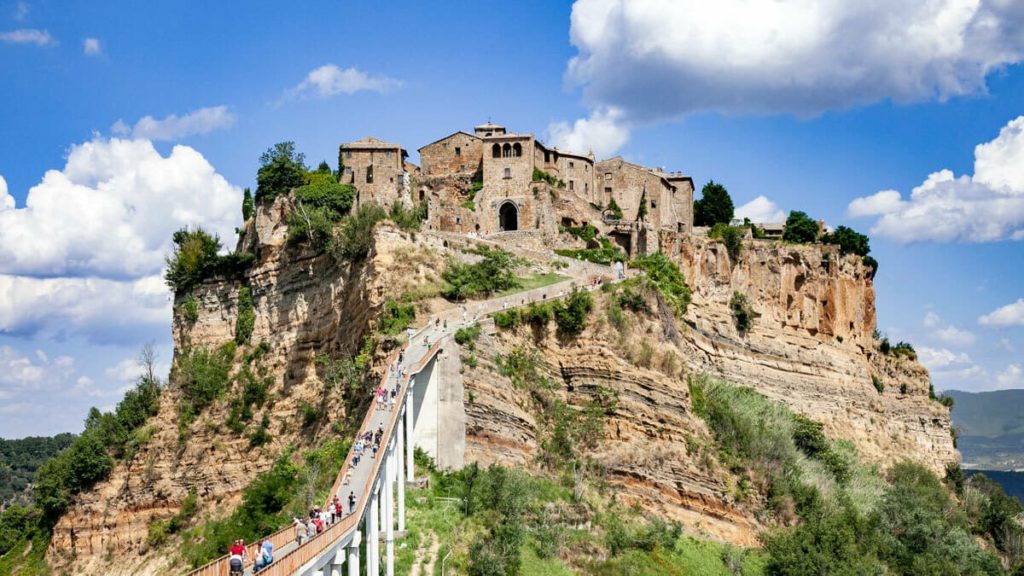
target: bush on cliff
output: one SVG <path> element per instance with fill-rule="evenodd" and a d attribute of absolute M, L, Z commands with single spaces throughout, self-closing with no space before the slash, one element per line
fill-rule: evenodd
<path fill-rule="evenodd" d="M 468 251 L 481 257 L 477 262 L 469 263 L 450 260 L 442 274 L 442 278 L 447 284 L 442 293 L 447 299 L 460 301 L 470 297 L 487 296 L 501 291 L 519 287 L 520 283 L 515 274 L 516 269 L 525 262 L 510 252 L 497 248 L 481 247 Z"/>
<path fill-rule="evenodd" d="M 351 184 L 339 184 L 331 173 L 314 172 L 307 176 L 308 183 L 296 189 L 294 193 L 295 209 L 288 217 L 288 228 L 289 240 L 293 242 L 308 241 L 319 250 L 326 247 L 332 237 L 334 227 L 342 218 L 350 212 L 355 192 Z"/>
<path fill-rule="evenodd" d="M 232 280 L 241 279 L 254 261 L 254 255 L 247 253 L 234 253 L 223 255 L 218 254 L 222 246 L 219 238 L 198 227 L 193 230 L 186 227 L 175 232 L 172 237 L 174 246 L 172 254 L 166 258 L 167 269 L 164 277 L 167 284 L 175 294 L 184 293 L 209 278 L 217 276 Z"/>
<path fill-rule="evenodd" d="M 631 267 L 642 269 L 645 273 L 645 280 L 661 297 L 678 318 L 685 314 L 692 297 L 682 272 L 676 264 L 663 253 L 659 252 L 649 256 L 637 259 L 631 263 Z"/>
<path fill-rule="evenodd" d="M 806 213 L 799 211 L 791 211 L 786 221 L 783 236 L 783 240 L 787 242 L 798 243 L 813 243 L 818 239 L 819 231 L 819 226 L 817 222 L 811 218 Z"/>
<path fill-rule="evenodd" d="M 295 151 L 295 142 L 287 141 L 275 144 L 261 155 L 259 160 L 260 164 L 257 174 L 257 188 L 255 198 L 256 202 L 271 202 L 278 194 L 286 194 L 291 190 L 304 184 L 308 170 L 304 164 L 305 158 L 303 154 Z"/>
<path fill-rule="evenodd" d="M 351 262 L 357 262 L 367 258 L 373 242 L 373 230 L 377 223 L 385 219 L 387 215 L 381 207 L 375 204 L 363 204 L 353 213 L 344 218 L 328 245 L 328 250 L 338 261 Z"/>
<path fill-rule="evenodd" d="M 720 223 L 728 225 L 734 217 L 734 205 L 728 192 L 724 186 L 711 180 L 702 189 L 702 198 L 693 202 L 694 216 L 694 225 L 710 227 Z"/>

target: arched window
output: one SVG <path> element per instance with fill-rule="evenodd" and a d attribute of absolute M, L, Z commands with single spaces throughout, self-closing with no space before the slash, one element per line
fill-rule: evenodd
<path fill-rule="evenodd" d="M 510 145 L 511 144 L 505 143 L 502 148 L 502 153 L 503 157 L 507 158 L 512 156 L 512 149 Z"/>
<path fill-rule="evenodd" d="M 492 148 L 492 156 L 493 158 L 497 158 L 501 157 L 501 148 L 499 144 L 495 143 Z"/>
<path fill-rule="evenodd" d="M 372 165 L 367 168 L 366 177 L 366 183 L 373 183 L 373 167 Z"/>
<path fill-rule="evenodd" d="M 517 143 L 516 142 L 513 146 L 513 156 L 516 157 L 521 157 L 522 155 L 522 149 L 521 144 Z"/>

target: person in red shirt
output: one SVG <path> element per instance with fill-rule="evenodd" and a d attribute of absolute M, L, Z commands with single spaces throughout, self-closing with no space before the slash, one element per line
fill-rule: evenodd
<path fill-rule="evenodd" d="M 245 556 L 245 548 L 243 540 L 239 539 L 234 541 L 233 545 L 230 547 L 229 551 L 231 555 Z"/>
<path fill-rule="evenodd" d="M 313 519 L 313 521 L 316 527 L 316 530 L 317 534 L 322 533 L 323 529 L 323 523 L 320 518 L 319 516 L 318 516 Z"/>

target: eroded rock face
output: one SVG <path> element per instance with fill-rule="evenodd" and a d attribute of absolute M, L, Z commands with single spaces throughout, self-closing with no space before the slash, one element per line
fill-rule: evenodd
<path fill-rule="evenodd" d="M 499 332 L 481 348 L 505 354 L 517 346 L 540 351 L 549 375 L 568 402 L 582 408 L 598 386 L 614 391 L 621 401 L 607 420 L 603 437 L 592 455 L 622 500 L 683 521 L 692 529 L 739 544 L 754 544 L 760 527 L 754 515 L 758 502 L 736 502 L 735 479 L 717 463 L 716 457 L 699 448 L 711 439 L 702 421 L 691 412 L 686 375 L 706 373 L 752 388 L 823 424 L 828 436 L 852 441 L 862 459 L 884 467 L 905 459 L 919 461 L 941 475 L 946 465 L 959 459 L 952 443 L 948 410 L 929 398 L 928 372 L 914 360 L 883 355 L 876 350 L 874 293 L 870 273 L 856 257 L 840 258 L 833 248 L 762 242 L 747 243 L 736 264 L 731 262 L 723 244 L 687 236 L 676 256 L 694 293 L 683 324 L 658 311 L 632 318 L 630 328 L 612 327 L 599 304 L 588 328 L 578 339 L 565 340 L 552 333 L 523 328 Z M 478 368 L 466 371 L 467 462 L 534 465 L 539 451 L 538 424 L 529 397 L 498 375 L 491 362 L 481 358 Z M 729 303 L 735 291 L 746 295 L 755 314 L 753 327 L 744 334 L 738 333 Z M 879 393 L 873 377 L 885 388 Z"/>
<path fill-rule="evenodd" d="M 178 554 L 146 549 L 148 525 L 174 515 L 191 489 L 196 491 L 199 501 L 197 517 L 229 515 L 240 501 L 242 492 L 289 444 L 301 448 L 315 445 L 320 437 L 329 434 L 331 423 L 345 416 L 340 394 L 329 395 L 326 420 L 312 430 L 302 430 L 299 409 L 305 402 L 317 406 L 325 389 L 317 375 L 316 356 L 348 357 L 357 351 L 383 300 L 435 280 L 440 267 L 439 251 L 428 243 L 414 243 L 409 236 L 385 223 L 377 227 L 369 257 L 360 264 L 339 264 L 330 255 L 309 253 L 288 245 L 285 219 L 288 199 L 280 196 L 271 206 L 261 206 L 248 224 L 238 247 L 259 257 L 244 281 L 251 289 L 257 318 L 250 344 L 236 352 L 236 365 L 261 342 L 268 350 L 252 369 L 271 378 L 269 394 L 272 401 L 256 412 L 243 433 L 235 434 L 226 428 L 230 398 L 238 395 L 239 384 L 201 414 L 187 430 L 187 441 L 180 441 L 177 409 L 181 395 L 172 384 L 164 389 L 159 413 L 145 426 L 153 435 L 128 462 L 118 463 L 107 480 L 79 496 L 55 528 L 49 555 L 52 565 L 76 573 L 132 575 L 181 571 L 184 567 Z M 181 306 L 187 295 L 176 298 L 173 331 L 176 355 L 189 346 L 216 348 L 234 339 L 239 282 L 208 281 L 191 292 L 200 310 L 196 322 L 186 321 Z M 265 414 L 269 417 L 271 442 L 253 449 L 248 438 Z"/>

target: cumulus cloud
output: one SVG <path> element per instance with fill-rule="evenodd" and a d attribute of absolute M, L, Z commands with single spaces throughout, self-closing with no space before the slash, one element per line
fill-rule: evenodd
<path fill-rule="evenodd" d="M 114 280 L 95 278 L 35 278 L 0 274 L 0 333 L 21 336 L 40 334 L 53 338 L 62 338 L 70 334 L 83 335 L 94 343 L 134 345 L 158 332 L 164 332 L 171 318 L 170 295 L 160 274 L 132 280 Z"/>
<path fill-rule="evenodd" d="M 285 98 L 305 97 L 311 95 L 323 98 L 343 94 L 349 95 L 362 91 L 385 93 L 398 88 L 402 85 L 402 81 L 381 75 L 370 75 L 354 67 L 343 69 L 334 64 L 327 64 L 310 71 L 302 82 L 285 92 Z"/>
<path fill-rule="evenodd" d="M 577 119 L 571 126 L 566 122 L 558 122 L 550 124 L 547 129 L 547 139 L 554 145 L 562 149 L 578 153 L 592 152 L 599 158 L 608 157 L 628 141 L 630 129 L 621 122 L 622 112 L 614 108 L 601 108 L 594 111 L 589 118 Z"/>
<path fill-rule="evenodd" d="M 1009 364 L 1006 369 L 997 376 L 996 381 L 999 388 L 1017 388 L 1024 387 L 1024 371 L 1020 364 Z"/>
<path fill-rule="evenodd" d="M 1020 3 L 1003 0 L 777 0 L 773 2 L 677 0 L 577 0 L 572 9 L 570 39 L 578 54 L 567 63 L 566 82 L 582 87 L 585 102 L 595 110 L 614 108 L 622 113 L 614 122 L 626 134 L 632 126 L 702 112 L 730 114 L 792 114 L 802 117 L 884 101 L 909 102 L 936 100 L 985 92 L 988 73 L 1024 60 L 1024 10 Z"/>
<path fill-rule="evenodd" d="M 88 37 L 83 42 L 83 51 L 85 55 L 94 56 L 102 54 L 102 48 L 100 40 L 96 38 Z"/>
<path fill-rule="evenodd" d="M 930 370 L 941 370 L 956 366 L 962 367 L 974 364 L 968 354 L 961 352 L 956 352 L 943 348 L 933 348 L 921 346 L 917 349 L 919 361 Z"/>
<path fill-rule="evenodd" d="M 32 29 L 19 29 L 6 32 L 0 32 L 0 42 L 12 44 L 33 44 L 40 47 L 51 46 L 57 45 L 57 41 L 46 30 Z"/>
<path fill-rule="evenodd" d="M 42 180 L 29 190 L 24 207 L 16 208 L 9 192 L 0 193 L 0 274 L 39 277 L 95 277 L 119 280 L 136 279 L 160 273 L 164 265 L 164 258 L 171 250 L 171 233 L 184 226 L 201 225 L 225 239 L 232 239 L 242 192 L 217 173 L 200 153 L 187 146 L 176 145 L 167 157 L 161 156 L 149 141 L 114 139 L 97 139 L 72 147 L 63 170 L 48 170 Z"/>
<path fill-rule="evenodd" d="M 1024 326 L 1024 297 L 1015 302 L 1001 307 L 988 314 L 979 317 L 978 322 L 984 326 L 994 326 L 998 327 L 1009 326 Z"/>
<path fill-rule="evenodd" d="M 201 108 L 190 112 L 180 117 L 174 113 L 162 119 L 157 119 L 147 115 L 139 120 L 134 126 L 130 126 L 119 119 L 112 127 L 113 133 L 123 136 L 130 136 L 136 139 L 143 139 L 159 141 L 171 141 L 194 135 L 204 134 L 233 125 L 236 118 L 225 105 Z"/>
<path fill-rule="evenodd" d="M 945 344 L 958 347 L 964 347 L 969 346 L 975 342 L 975 335 L 969 331 L 959 328 L 954 325 L 944 322 L 938 315 L 933 312 L 928 312 L 923 321 L 923 326 L 928 330 L 928 334 L 933 338 Z"/>
<path fill-rule="evenodd" d="M 982 389 L 990 386 L 990 377 L 988 372 L 982 367 L 975 363 L 967 353 L 953 351 L 945 348 L 932 348 L 920 345 L 917 349 L 919 361 L 929 370 L 930 374 L 938 389 L 946 390 L 951 389 Z"/>
<path fill-rule="evenodd" d="M 1024 12 L 1019 3 L 1000 0 L 871 0 L 860 3 L 841 0 L 778 0 L 773 2 L 676 0 L 577 0 L 572 11 L 570 36 L 579 53 L 569 62 L 567 77 L 584 88 L 589 101 L 623 108 L 630 117 L 664 117 L 698 111 L 733 113 L 790 113 L 808 115 L 890 99 L 902 102 L 941 99 L 984 91 L 986 75 L 994 69 L 1024 60 Z"/>
<path fill-rule="evenodd" d="M 852 216 L 873 216 L 878 218 L 871 232 L 900 242 L 935 241 L 989 242 L 1009 239 L 1024 240 L 1024 115 L 1008 123 L 992 141 L 975 146 L 974 175 L 955 176 L 951 170 L 946 169 L 930 174 L 923 183 L 913 189 L 908 199 L 903 199 L 898 191 L 888 190 L 851 201 L 847 211 Z"/>
<path fill-rule="evenodd" d="M 753 222 L 758 223 L 776 223 L 785 221 L 785 213 L 773 202 L 762 195 L 735 209 L 735 217 L 739 219 L 748 218 Z"/>

